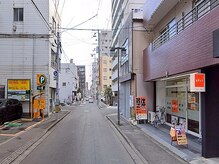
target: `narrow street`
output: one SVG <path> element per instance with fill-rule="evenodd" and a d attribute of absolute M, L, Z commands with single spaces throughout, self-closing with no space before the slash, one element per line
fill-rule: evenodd
<path fill-rule="evenodd" d="M 88 103 L 73 107 L 68 107 L 71 111 L 71 113 L 55 127 L 52 133 L 37 147 L 21 162 L 24 164 L 34 163 L 43 164 L 50 164 L 48 163 L 57 164 L 63 163 L 68 164 L 106 164 L 110 163 L 125 164 L 131 164 L 135 163 L 127 151 L 123 146 L 118 137 L 109 125 L 107 121 L 100 112 L 97 107 L 96 103 Z"/>

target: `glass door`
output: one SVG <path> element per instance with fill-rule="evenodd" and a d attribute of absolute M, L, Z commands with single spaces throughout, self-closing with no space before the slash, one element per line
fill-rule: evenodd
<path fill-rule="evenodd" d="M 169 124 L 182 124 L 187 132 L 196 136 L 200 136 L 200 128 L 201 130 L 200 123 L 200 93 L 196 92 L 190 92 L 189 89 L 189 82 L 188 78 L 181 78 L 183 79 L 171 80 L 166 82 L 166 110 L 167 118 L 166 122 Z"/>

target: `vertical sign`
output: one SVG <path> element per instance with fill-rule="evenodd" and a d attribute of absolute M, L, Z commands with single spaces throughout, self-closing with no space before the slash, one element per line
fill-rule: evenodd
<path fill-rule="evenodd" d="M 205 74 L 203 73 L 192 73 L 194 74 L 190 74 L 190 91 L 193 92 L 205 92 Z"/>
<path fill-rule="evenodd" d="M 142 96 L 144 97 L 136 97 L 135 100 L 135 106 L 136 116 L 136 120 L 142 120 L 147 119 L 146 103 L 146 97 Z"/>

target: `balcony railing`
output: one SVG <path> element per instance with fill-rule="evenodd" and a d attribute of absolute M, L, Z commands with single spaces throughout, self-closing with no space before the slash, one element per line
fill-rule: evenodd
<path fill-rule="evenodd" d="M 153 50 L 159 47 L 171 39 L 179 33 L 185 29 L 205 15 L 214 8 L 219 5 L 219 0 L 203 0 L 202 2 L 195 7 L 188 13 L 184 16 L 176 23 L 170 27 L 169 25 L 168 25 L 162 29 L 165 29 L 162 34 L 157 38 L 153 41 L 152 46 L 153 44 Z"/>

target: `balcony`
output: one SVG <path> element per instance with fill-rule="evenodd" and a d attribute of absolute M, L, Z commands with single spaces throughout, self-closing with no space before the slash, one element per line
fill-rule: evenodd
<path fill-rule="evenodd" d="M 115 67 L 118 63 L 118 58 L 117 57 L 113 60 L 111 68 L 114 69 L 112 68 L 116 68 Z"/>
<path fill-rule="evenodd" d="M 192 10 L 187 16 L 188 17 L 186 22 L 189 22 L 186 24 L 184 18 L 184 26 L 180 25 L 182 20 L 177 23 L 173 31 L 164 37 L 159 37 L 160 41 L 158 43 L 157 39 L 144 50 L 144 80 L 147 81 L 155 80 L 156 79 L 187 72 L 194 70 L 201 69 L 212 65 L 219 64 L 219 59 L 213 57 L 213 32 L 219 28 L 219 0 L 215 0 L 213 0 L 210 6 L 208 2 L 201 11 L 200 8 L 198 13 L 196 9 Z M 197 17 L 194 20 L 194 14 Z"/>
<path fill-rule="evenodd" d="M 169 25 L 161 29 L 165 29 L 163 33 L 157 38 L 153 41 L 153 49 L 155 49 L 159 47 L 167 42 L 181 32 L 190 26 L 198 20 L 204 16 L 212 10 L 219 5 L 219 1 L 217 0 L 204 0 L 206 1 L 202 1 L 199 5 L 194 8 L 181 19 L 175 24 L 170 27 Z"/>
<path fill-rule="evenodd" d="M 115 81 L 116 78 L 117 80 L 118 74 L 118 70 L 115 70 L 112 74 L 111 78 L 113 82 L 114 81 Z"/>

